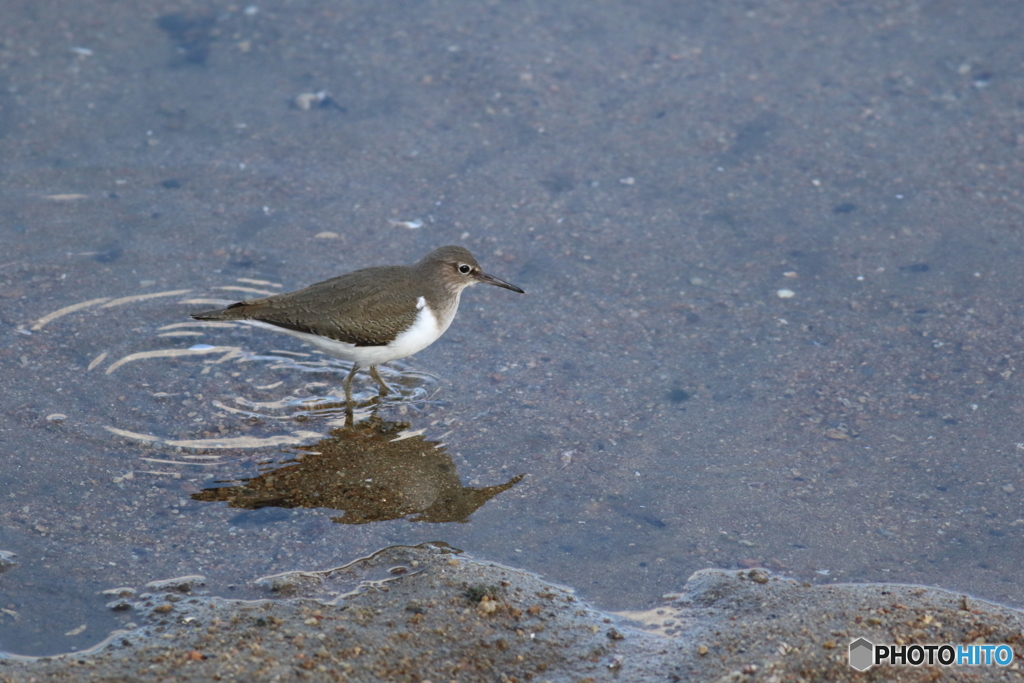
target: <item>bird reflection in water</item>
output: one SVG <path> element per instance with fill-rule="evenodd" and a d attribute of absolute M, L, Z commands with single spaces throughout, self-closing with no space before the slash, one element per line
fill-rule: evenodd
<path fill-rule="evenodd" d="M 493 497 L 517 484 L 525 476 L 521 474 L 500 485 L 478 488 L 462 486 L 452 459 L 440 444 L 426 440 L 419 434 L 403 437 L 410 424 L 386 421 L 374 416 L 354 425 L 333 430 L 323 441 L 298 449 L 306 452 L 300 460 L 247 480 L 242 480 L 241 485 L 207 489 L 191 495 L 193 499 L 204 501 L 226 501 L 230 507 L 253 509 L 268 507 L 294 508 L 299 507 L 336 509 L 345 513 L 331 520 L 339 523 L 358 524 L 408 517 L 410 521 L 435 522 L 467 521 L 469 516 Z"/>

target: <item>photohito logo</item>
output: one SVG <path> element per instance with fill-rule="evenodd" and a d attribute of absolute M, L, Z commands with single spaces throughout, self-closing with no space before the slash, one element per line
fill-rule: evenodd
<path fill-rule="evenodd" d="M 952 644 L 930 645 L 876 645 L 864 638 L 858 638 L 849 644 L 849 665 L 859 671 L 864 671 L 872 666 L 882 664 L 920 666 L 925 664 L 947 666 L 958 665 L 975 666 L 988 665 L 1008 666 L 1014 659 L 1013 649 L 1007 644 L 993 645 L 985 644 L 957 645 Z"/>

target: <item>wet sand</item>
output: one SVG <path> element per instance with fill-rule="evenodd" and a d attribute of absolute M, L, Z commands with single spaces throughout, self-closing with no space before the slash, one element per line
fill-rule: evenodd
<path fill-rule="evenodd" d="M 847 666 L 849 642 L 862 637 L 878 644 L 950 643 L 1007 643 L 1020 652 L 1024 646 L 1024 613 L 937 589 L 892 585 L 811 586 L 773 576 L 764 570 L 699 572 L 658 608 L 626 617 L 596 611 L 569 591 L 514 569 L 463 559 L 442 548 L 395 548 L 332 572 L 283 574 L 261 581 L 270 600 L 244 602 L 202 595 L 201 582 L 194 576 L 121 600 L 143 626 L 117 635 L 101 653 L 24 662 L 0 661 L 1 682 L 146 680 L 151 681 L 269 680 L 408 681 L 895 681 L 1020 681 L 1024 676 L 1017 658 L 1008 666 L 874 666 L 862 674 Z"/>

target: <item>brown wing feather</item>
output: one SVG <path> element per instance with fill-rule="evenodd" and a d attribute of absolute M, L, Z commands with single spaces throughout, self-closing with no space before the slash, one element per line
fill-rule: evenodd
<path fill-rule="evenodd" d="M 402 267 L 378 267 L 353 272 L 289 293 L 233 304 L 223 309 L 194 313 L 191 317 L 202 320 L 253 320 L 293 330 L 315 334 L 359 346 L 386 345 L 416 320 L 417 312 L 415 295 L 395 295 L 393 288 L 383 291 L 380 283 L 399 284 L 410 279 L 409 269 Z"/>

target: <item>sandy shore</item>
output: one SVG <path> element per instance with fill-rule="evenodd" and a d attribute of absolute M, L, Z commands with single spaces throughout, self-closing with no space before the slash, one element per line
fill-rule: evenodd
<path fill-rule="evenodd" d="M 680 593 L 665 597 L 664 607 L 644 613 L 610 614 L 592 610 L 567 589 L 547 583 L 530 573 L 462 558 L 446 547 L 392 547 L 363 560 L 327 572 L 283 574 L 255 581 L 268 595 L 262 601 L 239 601 L 204 594 L 201 576 L 150 585 L 140 593 L 127 588 L 113 598 L 109 609 L 134 610 L 139 627 L 113 635 L 99 651 L 49 658 L 0 660 L 0 681 L 286 681 L 309 680 L 394 681 L 763 681 L 929 680 L 1014 681 L 1024 679 L 1017 658 L 1008 666 L 878 666 L 859 674 L 847 664 L 849 643 L 861 636 L 877 644 L 1004 643 L 1023 653 L 1024 613 L 933 588 L 882 584 L 813 586 L 773 576 L 764 570 L 704 570 L 693 575 Z"/>

